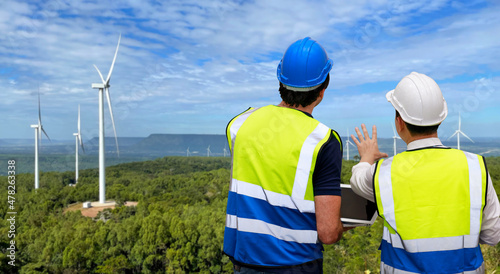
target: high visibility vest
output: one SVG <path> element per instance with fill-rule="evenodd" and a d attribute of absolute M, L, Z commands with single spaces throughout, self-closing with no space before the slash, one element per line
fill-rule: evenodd
<path fill-rule="evenodd" d="M 411 151 L 407 151 L 377 163 L 374 176 L 374 192 L 379 214 L 384 220 L 384 229 L 381 247 L 381 271 L 391 273 L 484 273 L 483 257 L 479 245 L 479 238 L 481 227 L 483 209 L 486 201 L 487 171 L 485 162 L 482 156 L 454 149 L 434 147 Z"/>
<path fill-rule="evenodd" d="M 250 109 L 235 118 L 228 124 L 227 135 L 232 157 L 232 176 L 228 198 L 223 252 L 243 264 L 268 267 L 295 266 L 322 258 L 322 246 L 319 242 L 317 233 L 312 178 L 319 150 L 328 141 L 333 131 L 316 120 L 297 110 L 269 105 L 261 108 Z M 334 136 L 341 141 L 334 132 Z"/>

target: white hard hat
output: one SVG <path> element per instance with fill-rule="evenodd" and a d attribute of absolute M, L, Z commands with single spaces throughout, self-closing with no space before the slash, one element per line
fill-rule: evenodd
<path fill-rule="evenodd" d="M 431 126 L 440 124 L 446 118 L 448 111 L 447 104 L 437 83 L 431 78 L 426 75 L 415 72 L 406 76 L 400 81 L 395 89 L 390 91 L 386 95 L 387 99 L 400 114 L 401 118 L 407 123 L 418 126 Z"/>

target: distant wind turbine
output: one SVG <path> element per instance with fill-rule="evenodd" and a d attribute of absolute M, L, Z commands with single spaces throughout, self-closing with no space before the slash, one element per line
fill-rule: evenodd
<path fill-rule="evenodd" d="M 228 153 L 226 148 L 225 146 L 223 150 L 224 154 L 224 157 L 227 157 Z"/>
<path fill-rule="evenodd" d="M 397 139 L 401 139 L 397 134 L 395 128 L 393 124 L 392 123 L 392 127 L 394 135 L 392 138 L 393 138 L 393 139 L 394 155 L 398 154 L 397 153 L 396 145 Z"/>
<path fill-rule="evenodd" d="M 109 71 L 105 81 L 103 77 L 96 65 L 94 65 L 103 83 L 93 83 L 92 86 L 93 89 L 99 89 L 99 203 L 106 203 L 105 196 L 105 150 L 104 117 L 104 97 L 103 99 L 104 92 L 106 93 L 107 101 L 111 118 L 115 138 L 117 153 L 119 157 L 119 150 L 116 131 L 110 97 L 109 88 L 110 87 L 109 83 L 116 59 L 120 43 L 121 38 L 121 34 L 120 34 L 114 57 Z"/>
<path fill-rule="evenodd" d="M 186 152 L 186 156 L 188 157 L 192 155 L 189 149 L 189 147 L 188 147 Z"/>
<path fill-rule="evenodd" d="M 41 141 L 42 137 L 41 133 L 43 132 L 49 141 L 51 140 L 45 131 L 41 122 L 41 112 L 40 101 L 40 97 L 39 88 L 38 90 L 38 124 L 32 125 L 30 127 L 35 129 L 35 189 L 39 189 L 39 160 L 38 162 L 39 154 L 39 140 L 40 142 L 40 147 L 41 145 Z"/>
<path fill-rule="evenodd" d="M 79 171 L 79 162 L 78 158 L 79 152 L 79 144 L 82 149 L 83 152 L 86 153 L 85 152 L 81 135 L 80 120 L 80 105 L 78 105 L 78 119 L 77 126 L 78 132 L 73 134 L 75 137 L 75 184 L 78 183 Z"/>
<path fill-rule="evenodd" d="M 207 149 L 207 157 L 210 157 L 211 152 L 210 148 L 210 144 Z"/>
<path fill-rule="evenodd" d="M 452 137 L 456 135 L 457 137 L 457 149 L 460 149 L 460 134 L 461 134 L 472 142 L 474 143 L 475 142 L 464 133 L 461 130 L 461 121 L 460 112 L 459 114 L 459 121 L 458 130 L 456 130 L 454 134 L 449 137 L 448 140 L 452 138 Z"/>
<path fill-rule="evenodd" d="M 349 151 L 349 145 L 350 145 L 354 147 L 354 144 L 350 141 L 349 137 L 350 138 L 349 130 L 347 128 L 347 136 L 346 147 L 347 155 L 346 160 L 349 160 L 350 159 L 349 154 L 350 156 Z"/>

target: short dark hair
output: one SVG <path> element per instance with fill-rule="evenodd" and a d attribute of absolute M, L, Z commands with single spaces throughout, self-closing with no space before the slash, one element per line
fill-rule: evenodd
<path fill-rule="evenodd" d="M 403 120 L 405 123 L 408 130 L 411 134 L 412 136 L 427 135 L 433 134 L 436 133 L 440 124 L 431 126 L 419 126 L 413 125 L 408 123 Z M 399 112 L 396 109 L 396 117 L 401 117 Z"/>
<path fill-rule="evenodd" d="M 320 92 L 328 87 L 330 78 L 328 74 L 324 82 L 320 86 L 313 90 L 306 92 L 300 92 L 294 91 L 287 89 L 280 81 L 280 87 L 279 89 L 282 100 L 287 104 L 291 106 L 296 107 L 300 106 L 305 107 L 311 104 L 316 101 L 319 96 Z"/>

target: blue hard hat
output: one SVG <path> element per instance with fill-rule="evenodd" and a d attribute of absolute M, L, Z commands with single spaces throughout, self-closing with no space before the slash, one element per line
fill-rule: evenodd
<path fill-rule="evenodd" d="M 283 84 L 290 87 L 301 88 L 308 88 L 317 86 L 324 82 L 333 65 L 333 61 L 329 59 L 326 52 L 323 47 L 309 37 L 307 37 L 291 44 L 286 51 L 277 68 L 277 79 Z"/>

